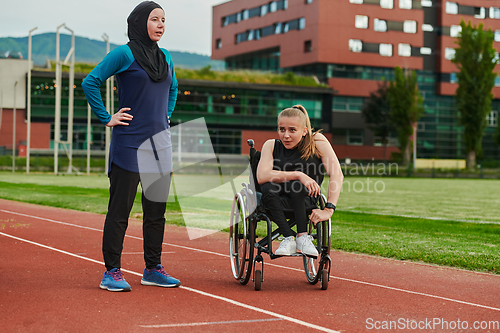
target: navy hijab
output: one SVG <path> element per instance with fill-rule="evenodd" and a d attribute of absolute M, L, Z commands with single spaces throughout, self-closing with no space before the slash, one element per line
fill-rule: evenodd
<path fill-rule="evenodd" d="M 157 43 L 151 40 L 148 34 L 147 25 L 148 18 L 152 10 L 158 8 L 163 9 L 160 5 L 152 1 L 144 1 L 135 7 L 127 19 L 128 27 L 128 36 L 130 41 L 127 44 L 130 48 L 135 59 L 153 81 L 157 82 L 161 82 L 168 78 L 168 70 L 169 70 L 165 55 L 158 46 Z"/>

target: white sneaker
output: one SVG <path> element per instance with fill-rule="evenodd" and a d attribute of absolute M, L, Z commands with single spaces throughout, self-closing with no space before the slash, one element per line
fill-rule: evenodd
<path fill-rule="evenodd" d="M 283 241 L 280 244 L 278 248 L 275 252 L 275 255 L 280 255 L 287 256 L 292 255 L 296 253 L 296 242 L 293 235 L 288 237 L 285 237 Z"/>
<path fill-rule="evenodd" d="M 319 254 L 314 244 L 312 243 L 313 237 L 310 235 L 305 234 L 301 236 L 297 237 L 296 244 L 296 249 L 297 251 L 310 256 L 316 256 L 316 258 Z"/>

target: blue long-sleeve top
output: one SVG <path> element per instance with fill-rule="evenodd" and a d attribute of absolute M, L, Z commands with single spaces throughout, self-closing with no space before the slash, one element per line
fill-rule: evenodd
<path fill-rule="evenodd" d="M 110 160 L 109 167 L 113 163 L 123 169 L 133 172 L 139 172 L 137 157 L 137 149 L 146 141 L 156 134 L 169 128 L 168 120 L 174 110 L 177 98 L 178 84 L 175 75 L 172 59 L 169 52 L 163 48 L 169 68 L 169 74 L 167 79 L 161 82 L 154 82 L 140 66 L 127 45 L 122 45 L 109 53 L 87 76 L 82 83 L 83 90 L 92 109 L 100 121 L 105 125 L 111 120 L 111 116 L 105 108 L 101 96 L 100 87 L 112 75 L 116 76 L 119 101 L 119 109 L 127 107 L 132 110 L 126 112 L 133 116 L 128 126 L 120 125 L 113 127 L 110 151 Z M 166 146 L 170 144 L 169 140 L 164 142 Z M 156 147 L 156 149 L 163 149 L 168 147 Z"/>

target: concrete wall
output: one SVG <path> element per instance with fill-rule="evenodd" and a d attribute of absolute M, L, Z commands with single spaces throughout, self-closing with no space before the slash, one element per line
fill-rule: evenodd
<path fill-rule="evenodd" d="M 28 60 L 18 59 L 0 59 L 0 96 L 0 107 L 12 109 L 14 106 L 18 109 L 26 109 L 26 77 L 28 70 Z M 18 82 L 16 88 L 16 100 L 14 104 L 14 85 L 16 81 Z"/>

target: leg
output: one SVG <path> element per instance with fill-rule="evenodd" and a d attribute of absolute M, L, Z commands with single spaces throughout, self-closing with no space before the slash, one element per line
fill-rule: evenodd
<path fill-rule="evenodd" d="M 298 237 L 301 233 L 307 233 L 307 219 L 305 203 L 305 198 L 307 195 L 307 191 L 305 186 L 299 181 L 291 181 L 284 183 L 285 191 L 290 198 L 291 198 L 294 209 L 294 214 L 296 221 L 297 229 L 297 233 Z"/>
<path fill-rule="evenodd" d="M 288 223 L 284 214 L 279 196 L 284 193 L 284 188 L 283 184 L 277 184 L 268 182 L 261 185 L 261 189 L 263 194 L 262 199 L 265 206 L 271 213 L 273 219 L 280 229 L 281 232 L 284 237 L 289 237 L 294 235 Z"/>
<path fill-rule="evenodd" d="M 161 264 L 161 256 L 165 225 L 165 220 L 166 202 L 154 202 L 147 199 L 144 195 L 142 195 L 143 219 L 144 258 L 147 269 L 153 269 L 159 264 Z"/>
<path fill-rule="evenodd" d="M 112 164 L 109 175 L 110 183 L 110 196 L 106 218 L 103 233 L 103 239 L 102 248 L 105 264 L 108 271 L 112 269 L 121 267 L 121 255 L 123 247 L 123 242 L 128 223 L 129 215 L 133 205 L 139 181 L 139 174 L 124 170 Z"/>

